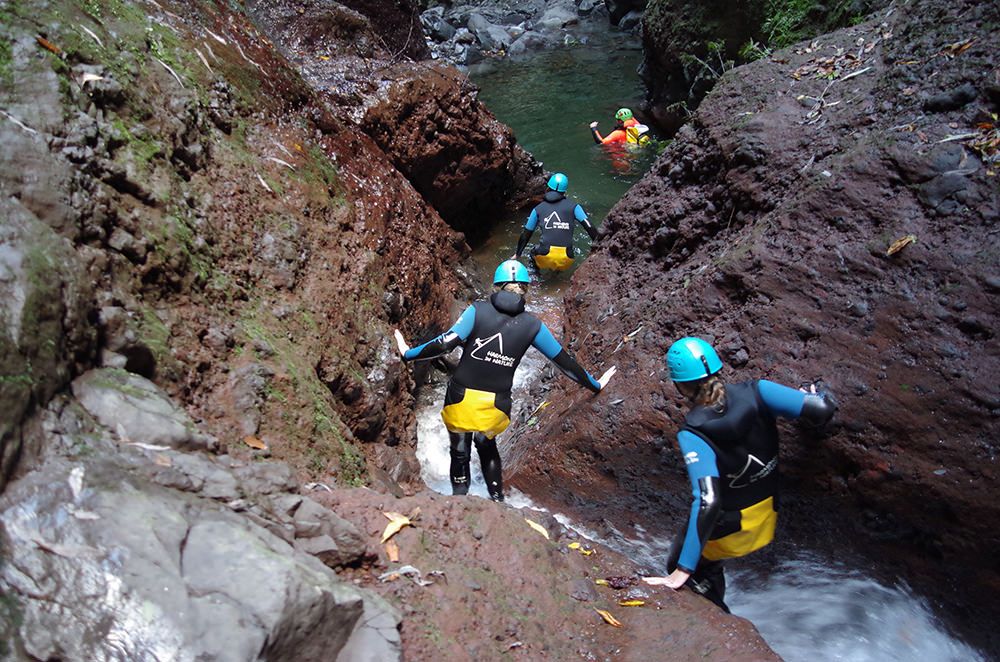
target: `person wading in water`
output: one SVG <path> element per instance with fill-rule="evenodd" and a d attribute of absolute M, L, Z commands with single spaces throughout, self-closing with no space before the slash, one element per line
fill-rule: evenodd
<path fill-rule="evenodd" d="M 692 487 L 693 501 L 689 519 L 672 544 L 666 566 L 670 576 L 643 578 L 647 584 L 678 589 L 685 585 L 729 612 L 724 600 L 725 588 L 722 559 L 742 557 L 772 542 L 777 518 L 778 448 L 776 417 L 802 419 L 816 426 L 824 425 L 833 417 L 838 405 L 829 393 L 817 392 L 814 384 L 805 392 L 765 380 L 751 380 L 727 386 L 719 377 L 723 364 L 710 344 L 698 338 L 688 337 L 674 342 L 665 357 L 674 386 L 693 404 L 677 437 Z"/>
<path fill-rule="evenodd" d="M 616 371 L 615 367 L 610 368 L 596 381 L 559 343 L 545 324 L 532 314 L 525 311 L 525 295 L 531 280 L 526 267 L 518 261 L 509 260 L 499 264 L 494 276 L 495 291 L 489 299 L 476 302 L 465 310 L 452 328 L 426 343 L 411 349 L 398 329 L 393 332 L 403 361 L 434 359 L 462 346 L 462 357 L 448 384 L 442 416 L 450 438 L 450 478 L 454 495 L 467 494 L 469 489 L 471 446 L 476 447 L 489 494 L 494 501 L 503 501 L 502 467 L 495 437 L 509 426 L 512 406 L 511 392 L 514 373 L 529 346 L 534 346 L 574 381 L 596 394 L 607 384 Z"/>

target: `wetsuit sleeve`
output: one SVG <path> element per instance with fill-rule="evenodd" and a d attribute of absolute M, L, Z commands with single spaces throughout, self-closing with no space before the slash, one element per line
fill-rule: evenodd
<path fill-rule="evenodd" d="M 600 385 L 586 370 L 582 368 L 570 354 L 564 350 L 543 322 L 531 344 L 558 366 L 567 377 L 597 394 L 601 389 Z"/>
<path fill-rule="evenodd" d="M 517 257 L 521 256 L 537 226 L 538 220 L 537 210 L 533 209 L 527 219 L 518 241 L 516 252 Z"/>
<path fill-rule="evenodd" d="M 474 327 L 475 317 L 475 307 L 471 306 L 466 309 L 452 328 L 428 342 L 407 351 L 403 356 L 404 361 L 433 359 L 449 352 L 466 340 Z"/>
<path fill-rule="evenodd" d="M 692 488 L 692 505 L 682 546 L 678 559 L 677 567 L 692 574 L 696 568 L 703 549 L 721 511 L 719 496 L 719 474 L 715 454 L 711 447 L 699 436 L 682 429 L 678 434 L 678 442 L 685 461 Z"/>
<path fill-rule="evenodd" d="M 596 127 L 591 128 L 592 136 L 596 144 L 601 144 L 604 140 L 598 131 Z"/>
<path fill-rule="evenodd" d="M 816 394 L 808 394 L 796 389 L 765 380 L 759 380 L 756 385 L 762 400 L 773 415 L 788 418 L 800 418 L 814 425 L 823 425 L 831 419 L 837 408 L 837 403 L 831 394 L 824 392 Z"/>
<path fill-rule="evenodd" d="M 597 240 L 597 230 L 591 225 L 585 212 L 580 205 L 576 205 L 574 212 L 575 219 L 581 224 L 593 241 Z"/>

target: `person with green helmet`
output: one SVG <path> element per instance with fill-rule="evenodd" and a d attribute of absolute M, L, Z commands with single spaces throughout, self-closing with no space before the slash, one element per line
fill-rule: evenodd
<path fill-rule="evenodd" d="M 530 213 L 518 241 L 516 251 L 512 259 L 516 260 L 520 258 L 531 237 L 540 224 L 541 233 L 539 242 L 531 251 L 532 260 L 539 269 L 560 270 L 568 269 L 574 263 L 574 248 L 573 244 L 574 220 L 581 225 L 594 242 L 597 238 L 597 231 L 590 223 L 586 214 L 582 207 L 566 195 L 569 180 L 564 173 L 554 173 L 548 181 L 548 189 L 543 200 Z"/>
<path fill-rule="evenodd" d="M 478 301 L 469 306 L 447 332 L 411 349 L 398 329 L 393 332 L 403 361 L 428 360 L 447 354 L 460 345 L 463 349 L 462 356 L 448 384 L 442 416 L 450 438 L 450 478 L 454 495 L 467 494 L 469 489 L 471 446 L 476 447 L 489 494 L 494 501 L 503 501 L 501 460 L 495 438 L 509 426 L 512 407 L 511 393 L 514 374 L 528 347 L 533 346 L 555 364 L 569 378 L 596 394 L 606 385 L 616 371 L 616 367 L 609 368 L 599 380 L 593 378 L 559 343 L 545 324 L 532 314 L 525 311 L 525 298 L 530 280 L 527 268 L 517 260 L 507 260 L 498 266 L 494 275 L 494 292 L 488 300 Z"/>
<path fill-rule="evenodd" d="M 777 518 L 778 471 L 778 437 L 776 417 L 800 419 L 817 426 L 827 424 L 838 408 L 830 392 L 817 392 L 815 384 L 801 391 L 763 379 L 726 385 L 718 375 L 724 366 L 710 343 L 698 338 L 685 337 L 672 344 L 665 358 L 674 386 L 693 404 L 677 437 L 692 487 L 693 499 L 690 515 L 671 546 L 666 565 L 669 576 L 643 578 L 647 584 L 665 586 L 676 590 L 686 585 L 727 611 L 722 559 L 742 557 L 772 542 Z"/>
<path fill-rule="evenodd" d="M 602 137 L 597 128 L 598 122 L 594 121 L 589 124 L 594 141 L 599 144 L 610 144 L 637 143 L 644 144 L 650 139 L 645 135 L 649 129 L 635 119 L 631 110 L 627 108 L 621 108 L 615 113 L 616 127 L 608 136 Z"/>

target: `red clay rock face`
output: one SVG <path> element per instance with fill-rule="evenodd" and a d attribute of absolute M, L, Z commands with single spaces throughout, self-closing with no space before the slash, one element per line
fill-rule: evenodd
<path fill-rule="evenodd" d="M 792 385 L 821 378 L 837 393 L 841 408 L 835 423 L 824 436 L 788 426 L 783 435 L 783 534 L 826 549 L 852 548 L 894 565 L 912 584 L 950 604 L 954 615 L 976 607 L 960 624 L 971 639 L 995 650 L 1000 644 L 985 623 L 995 619 L 1000 580 L 994 547 L 1000 520 L 997 459 L 1000 359 L 996 339 L 998 282 L 996 154 L 977 150 L 995 132 L 996 84 L 996 9 L 970 2 L 946 6 L 920 2 L 897 10 L 883 26 L 873 21 L 817 39 L 818 49 L 790 49 L 727 74 L 647 176 L 617 205 L 605 222 L 599 248 L 576 275 L 567 303 L 567 331 L 586 365 L 618 365 L 621 377 L 591 402 L 566 386 L 532 439 L 533 459 L 512 482 L 547 502 L 622 524 L 634 522 L 665 536 L 687 515 L 690 488 L 673 440 L 684 410 L 673 388 L 661 382 L 662 358 L 671 341 L 689 333 L 710 339 L 722 355 L 727 380 L 766 378 Z M 842 69 L 834 80 L 813 77 L 822 58 L 832 58 Z M 892 257 L 885 254 L 891 243 L 911 233 L 917 240 Z"/>
<path fill-rule="evenodd" d="M 379 30 L 387 20 L 395 26 L 413 17 L 417 21 L 412 38 L 424 44 L 422 28 L 408 5 L 381 13 L 371 8 L 363 14 L 336 3 L 311 4 L 272 2 L 251 4 L 255 20 L 316 89 L 324 93 L 330 114 L 347 126 L 355 125 L 373 139 L 418 191 L 452 228 L 464 233 L 470 243 L 480 242 L 503 212 L 523 206 L 544 187 L 540 164 L 519 146 L 511 130 L 497 120 L 476 98 L 477 88 L 454 67 L 425 62 L 413 63 L 404 48 L 406 34 L 397 42 Z"/>
<path fill-rule="evenodd" d="M 518 145 L 511 129 L 497 120 L 476 98 L 477 88 L 464 76 L 451 66 L 407 64 L 392 68 L 395 81 L 388 85 L 379 101 L 366 109 L 361 126 L 387 154 L 392 154 L 396 165 L 452 227 L 464 233 L 473 244 L 483 240 L 500 212 L 526 205 L 531 195 L 542 189 L 541 166 Z"/>
<path fill-rule="evenodd" d="M 585 554 L 567 545 L 581 540 L 545 513 L 510 508 L 475 497 L 449 497 L 427 492 L 401 499 L 364 490 L 339 490 L 312 496 L 355 525 L 368 542 L 371 565 L 341 574 L 378 593 L 405 612 L 401 630 L 405 660 L 615 659 L 637 661 L 670 659 L 749 660 L 778 660 L 749 621 L 725 614 L 691 592 L 654 589 L 638 582 L 636 565 L 609 549 L 582 541 Z M 393 562 L 379 541 L 388 521 L 382 512 L 409 514 L 414 525 L 405 527 L 389 541 L 397 548 L 398 560 Z M 607 577 L 621 578 L 630 586 L 619 589 L 595 584 L 595 580 Z M 607 610 L 624 625 L 620 629 L 605 623 L 595 609 Z M 551 540 L 529 527 L 526 517 L 545 527 Z M 620 606 L 619 600 L 643 600 L 642 606 Z M 408 565 L 418 572 L 400 575 Z"/>

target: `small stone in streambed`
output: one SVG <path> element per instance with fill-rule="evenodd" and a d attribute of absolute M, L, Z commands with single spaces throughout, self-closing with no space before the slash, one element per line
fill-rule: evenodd
<path fill-rule="evenodd" d="M 570 582 L 569 591 L 570 596 L 574 599 L 583 602 L 590 602 L 595 600 L 599 597 L 595 588 L 592 582 L 586 579 L 577 579 Z"/>

